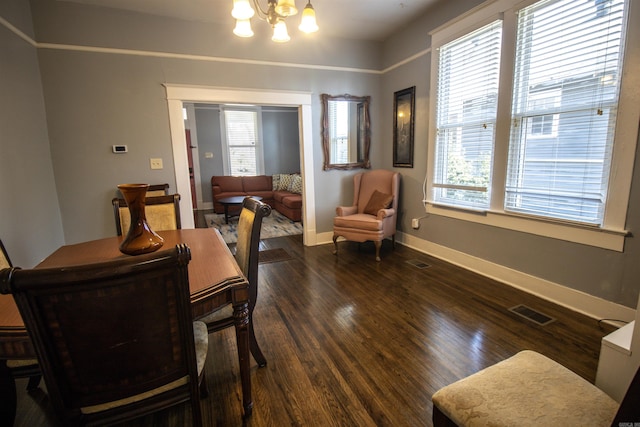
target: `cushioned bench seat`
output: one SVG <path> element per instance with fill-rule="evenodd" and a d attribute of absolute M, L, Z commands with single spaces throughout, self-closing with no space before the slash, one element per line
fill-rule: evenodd
<path fill-rule="evenodd" d="M 439 390 L 432 397 L 434 408 L 434 426 L 563 426 L 609 426 L 614 418 L 619 407 L 618 403 L 592 384 L 568 369 L 543 355 L 533 351 L 524 350 L 509 358 Z"/>

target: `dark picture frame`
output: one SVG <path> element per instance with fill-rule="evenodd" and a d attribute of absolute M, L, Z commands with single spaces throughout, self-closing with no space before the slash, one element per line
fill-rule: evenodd
<path fill-rule="evenodd" d="M 393 167 L 402 167 L 413 168 L 414 146 L 414 127 L 415 105 L 415 85 L 409 88 L 394 92 L 394 124 L 393 129 L 394 133 L 393 138 Z"/>

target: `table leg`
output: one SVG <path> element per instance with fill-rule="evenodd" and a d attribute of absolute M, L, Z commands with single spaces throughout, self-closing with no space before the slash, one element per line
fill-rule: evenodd
<path fill-rule="evenodd" d="M 15 419 L 17 402 L 15 380 L 9 368 L 7 367 L 6 360 L 0 360 L 0 402 L 3 402 L 0 405 L 0 425 L 5 426 L 13 426 Z"/>
<path fill-rule="evenodd" d="M 251 417 L 253 404 L 251 392 L 250 361 L 250 355 L 248 325 L 249 320 L 247 303 L 234 305 L 234 310 L 233 314 L 236 333 L 241 381 L 242 387 L 243 398 L 244 418 Z"/>
<path fill-rule="evenodd" d="M 229 223 L 228 218 L 229 220 L 228 211 L 229 206 L 228 204 L 224 204 L 224 208 L 225 222 L 227 224 Z"/>

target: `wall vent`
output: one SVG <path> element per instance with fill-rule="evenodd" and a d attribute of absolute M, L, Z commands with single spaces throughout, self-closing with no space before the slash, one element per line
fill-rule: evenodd
<path fill-rule="evenodd" d="M 423 261 L 416 259 L 410 259 L 412 260 L 407 260 L 406 262 L 415 267 L 421 269 L 429 268 L 431 266 Z"/>
<path fill-rule="evenodd" d="M 555 319 L 531 308 L 525 305 L 520 304 L 509 309 L 512 312 L 524 318 L 543 326 L 555 321 Z"/>

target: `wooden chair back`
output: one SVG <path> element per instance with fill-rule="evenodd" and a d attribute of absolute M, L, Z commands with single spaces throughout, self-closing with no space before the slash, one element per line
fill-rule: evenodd
<path fill-rule="evenodd" d="M 181 229 L 181 221 L 179 203 L 180 199 L 180 195 L 176 193 L 171 195 L 150 197 L 146 197 L 145 202 L 145 216 L 151 230 L 155 231 L 172 230 Z M 118 198 L 113 198 L 112 202 L 116 226 L 117 236 L 126 235 L 129 229 L 131 220 L 129 210 L 125 200 Z"/>
<path fill-rule="evenodd" d="M 163 184 L 157 184 L 149 185 L 146 194 L 147 197 L 153 197 L 169 195 L 168 188 L 169 190 L 169 185 L 170 184 L 167 183 Z"/>
<path fill-rule="evenodd" d="M 248 197 L 244 199 L 238 222 L 237 231 L 237 241 L 236 245 L 235 258 L 243 273 L 249 282 L 251 287 L 255 287 L 257 293 L 258 264 L 259 252 L 260 234 L 263 218 L 270 215 L 271 211 L 271 207 L 267 204 L 257 200 Z"/>
<path fill-rule="evenodd" d="M 2 242 L 2 240 L 0 240 L 0 269 L 4 268 L 8 268 L 13 266 L 11 262 L 8 254 Z"/>
<path fill-rule="evenodd" d="M 257 342 L 255 335 L 252 314 L 256 304 L 258 295 L 258 276 L 259 254 L 260 234 L 263 218 L 271 214 L 271 207 L 267 204 L 246 196 L 243 202 L 237 228 L 238 239 L 236 245 L 235 259 L 249 283 L 249 340 L 251 353 L 259 366 L 266 366 L 266 360 Z M 218 311 L 202 319 L 207 325 L 209 332 L 217 331 L 235 325 L 231 310 L 226 310 L 221 307 Z"/>
<path fill-rule="evenodd" d="M 75 425 L 95 422 L 105 424 L 128 420 L 187 400 L 191 403 L 194 425 L 201 425 L 197 367 L 189 291 L 188 266 L 191 255 L 187 245 L 179 245 L 174 248 L 153 253 L 92 264 L 58 268 L 24 270 L 13 268 L 0 271 L 0 292 L 12 293 L 31 337 L 42 369 L 51 402 L 63 425 Z"/>
<path fill-rule="evenodd" d="M 15 389 L 15 378 L 28 378 L 27 390 L 33 390 L 38 388 L 41 378 L 40 368 L 36 359 L 10 359 L 5 361 L 7 367 L 11 376 L 9 380 L 13 383 L 8 386 L 14 391 Z M 9 268 L 13 266 L 2 240 L 0 240 L 0 269 Z M 15 399 L 15 396 L 11 395 L 10 399 Z"/>

